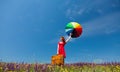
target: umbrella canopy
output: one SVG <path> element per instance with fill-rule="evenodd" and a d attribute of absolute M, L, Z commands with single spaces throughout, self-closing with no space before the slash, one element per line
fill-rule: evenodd
<path fill-rule="evenodd" d="M 79 23 L 75 22 L 71 22 L 67 24 L 65 28 L 65 33 L 66 31 L 67 35 L 71 35 L 69 34 L 72 33 L 72 36 L 70 37 L 74 38 L 79 37 L 82 33 L 82 27 Z"/>

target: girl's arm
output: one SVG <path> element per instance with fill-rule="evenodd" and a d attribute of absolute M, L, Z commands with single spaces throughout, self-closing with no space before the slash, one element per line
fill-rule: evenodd
<path fill-rule="evenodd" d="M 65 42 L 67 43 L 72 37 L 70 36 L 73 34 L 70 34 L 70 35 L 66 40 Z"/>
<path fill-rule="evenodd" d="M 59 45 L 58 43 L 57 49 L 57 53 L 58 55 L 58 51 Z"/>

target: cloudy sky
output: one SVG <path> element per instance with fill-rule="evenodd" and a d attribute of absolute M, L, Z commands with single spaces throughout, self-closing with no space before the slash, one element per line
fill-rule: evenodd
<path fill-rule="evenodd" d="M 56 0 L 52 1 L 48 0 L 0 0 L 0 59 L 1 61 L 10 62 L 33 62 L 50 63 L 51 59 L 51 56 L 56 54 L 57 46 L 60 36 L 65 36 L 67 39 L 67 36 L 65 32 L 65 28 L 66 24 L 73 21 L 76 22 L 80 23 L 83 28 L 83 32 L 81 36 L 79 38 L 73 39 L 69 42 L 66 44 L 65 48 L 67 55 L 66 59 L 65 59 L 67 63 L 76 62 L 105 62 L 118 61 L 120 62 L 120 11 L 120 0 L 63 0 Z"/>

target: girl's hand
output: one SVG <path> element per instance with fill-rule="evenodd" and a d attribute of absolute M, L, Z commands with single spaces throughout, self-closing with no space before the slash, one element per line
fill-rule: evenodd
<path fill-rule="evenodd" d="M 71 36 L 74 34 L 70 33 L 70 37 Z"/>

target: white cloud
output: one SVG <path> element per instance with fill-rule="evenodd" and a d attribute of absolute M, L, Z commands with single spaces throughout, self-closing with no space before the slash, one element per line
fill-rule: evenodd
<path fill-rule="evenodd" d="M 82 15 L 85 10 L 84 9 L 80 9 L 78 12 L 79 15 Z"/>
<path fill-rule="evenodd" d="M 120 29 L 120 19 L 119 21 L 120 17 L 120 12 L 118 12 L 116 13 L 110 14 L 106 16 L 99 18 L 96 19 L 92 21 L 90 21 L 86 23 L 82 24 L 83 28 L 83 36 L 97 35 L 100 34 L 110 34 L 116 32 L 118 32 Z"/>
<path fill-rule="evenodd" d="M 83 1 L 85 0 L 79 1 L 81 0 L 75 1 L 66 0 L 65 5 L 66 7 L 67 5 L 66 11 L 65 9 L 66 13 L 65 11 L 66 17 L 70 18 L 70 17 L 74 18 L 79 17 L 83 17 L 81 16 L 85 17 L 84 16 L 89 14 L 94 13 L 102 15 L 103 13 L 103 15 L 106 14 L 104 15 L 111 13 L 112 9 L 114 10 L 116 8 L 120 6 L 119 4 L 119 0 L 113 0 L 115 1 L 109 0 L 103 0 L 105 1 L 101 0 L 87 0 Z"/>
<path fill-rule="evenodd" d="M 93 62 L 96 63 L 104 63 L 104 60 L 102 59 L 94 59 Z"/>
<path fill-rule="evenodd" d="M 78 1 L 74 3 L 73 1 L 69 1 L 69 0 L 66 1 L 67 2 L 67 4 L 65 3 L 66 6 L 68 6 L 68 8 L 66 9 L 66 15 L 67 17 L 76 17 L 76 16 L 82 15 L 83 13 L 89 13 L 90 11 L 92 11 L 93 8 L 95 8 L 96 9 L 96 12 L 98 8 L 97 7 L 101 7 L 103 3 L 102 1 L 98 1 L 99 0 L 95 1 L 95 0 L 92 0 L 92 3 L 90 3 L 91 2 L 91 0 L 86 0 L 86 1 Z M 100 8 L 99 8 L 99 12 L 100 12 Z M 96 7 L 96 8 L 95 8 Z"/>

